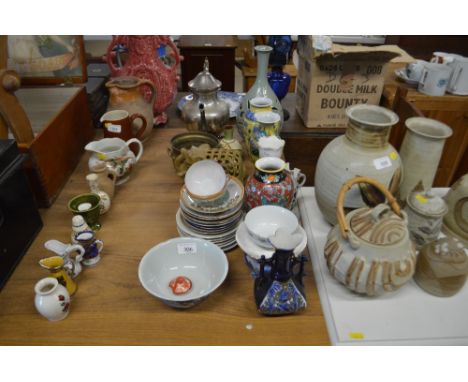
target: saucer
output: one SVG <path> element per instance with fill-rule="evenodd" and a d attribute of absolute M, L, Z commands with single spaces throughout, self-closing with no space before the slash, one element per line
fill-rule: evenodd
<path fill-rule="evenodd" d="M 254 242 L 247 230 L 245 223 L 241 222 L 236 232 L 236 240 L 240 248 L 250 257 L 256 260 L 260 260 L 261 256 L 265 256 L 266 259 L 271 258 L 274 253 L 274 249 L 267 249 L 263 248 Z M 300 233 L 303 237 L 301 242 L 299 244 L 294 250 L 294 254 L 299 257 L 304 250 L 307 244 L 307 236 L 305 230 L 299 225 L 295 232 Z"/>
<path fill-rule="evenodd" d="M 408 78 L 405 72 L 405 69 L 401 68 L 400 69 L 396 69 L 394 73 L 398 79 L 404 82 L 412 87 L 418 87 L 419 81 Z"/>
<path fill-rule="evenodd" d="M 188 209 L 203 215 L 208 214 L 220 214 L 236 207 L 243 201 L 244 193 L 244 188 L 241 182 L 236 178 L 231 175 L 226 187 L 226 191 L 219 197 L 210 201 L 201 201 L 194 198 L 189 194 L 185 186 L 182 187 L 180 193 L 180 202 Z"/>

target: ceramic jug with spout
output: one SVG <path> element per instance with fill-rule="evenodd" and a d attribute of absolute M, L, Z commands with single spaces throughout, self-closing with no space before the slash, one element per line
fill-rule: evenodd
<path fill-rule="evenodd" d="M 143 152 L 143 145 L 138 139 L 134 138 L 127 141 L 126 142 L 119 138 L 105 138 L 100 140 L 91 142 L 86 145 L 85 149 L 93 153 L 88 162 L 89 169 L 93 172 L 100 172 L 106 167 L 111 169 L 117 176 L 116 184 L 119 185 L 125 183 L 129 178 L 130 173 L 133 167 L 139 160 Z M 136 156 L 128 146 L 133 143 L 137 144 L 139 148 L 138 153 Z"/>
<path fill-rule="evenodd" d="M 126 110 L 130 115 L 139 114 L 145 118 L 146 122 L 146 127 L 141 137 L 144 142 L 151 133 L 154 123 L 153 110 L 153 106 L 156 96 L 156 92 L 154 84 L 149 80 L 140 78 L 133 76 L 122 76 L 116 77 L 107 82 L 106 85 L 109 91 L 109 101 L 107 111 L 120 110 Z M 131 122 L 135 131 L 137 131 L 142 127 L 142 121 L 137 118 Z M 140 90 L 146 87 L 149 89 L 149 98 L 147 101 Z"/>

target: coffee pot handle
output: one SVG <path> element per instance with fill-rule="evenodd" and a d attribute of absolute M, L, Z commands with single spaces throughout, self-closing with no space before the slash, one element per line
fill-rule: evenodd
<path fill-rule="evenodd" d="M 337 198 L 337 218 L 341 233 L 344 239 L 348 239 L 348 233 L 350 229 L 348 224 L 346 220 L 344 209 L 344 202 L 346 194 L 355 184 L 364 183 L 370 184 L 375 187 L 384 194 L 393 211 L 399 216 L 402 217 L 400 207 L 394 196 L 390 192 L 382 183 L 374 179 L 369 177 L 357 176 L 346 181 L 341 188 Z"/>
<path fill-rule="evenodd" d="M 132 143 L 137 143 L 138 147 L 139 145 L 139 150 L 137 155 L 135 159 L 135 163 L 139 161 L 143 152 L 143 145 L 141 141 L 136 138 L 132 138 L 126 142 L 127 146 L 128 146 Z"/>

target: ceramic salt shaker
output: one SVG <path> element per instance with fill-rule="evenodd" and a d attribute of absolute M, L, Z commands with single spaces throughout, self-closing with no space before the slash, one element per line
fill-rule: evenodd
<path fill-rule="evenodd" d="M 37 282 L 34 288 L 35 292 L 35 306 L 38 312 L 44 317 L 51 321 L 58 321 L 67 317 L 69 313 L 70 303 L 70 296 L 66 288 L 59 283 L 56 278 L 48 277 L 42 279 Z"/>
<path fill-rule="evenodd" d="M 418 249 L 428 243 L 437 239 L 441 231 L 443 218 L 447 212 L 448 208 L 443 198 L 434 194 L 432 190 L 423 191 L 421 183 L 407 196 L 405 210 L 408 216 L 408 228 L 412 239 Z"/>
<path fill-rule="evenodd" d="M 72 223 L 71 242 L 74 244 L 78 244 L 78 240 L 77 242 L 76 237 L 80 232 L 88 231 L 92 230 L 91 229 L 85 221 L 83 217 L 80 215 L 75 215 L 72 219 Z"/>
<path fill-rule="evenodd" d="M 414 279 L 421 288 L 430 294 L 441 297 L 447 297 L 457 294 L 465 284 L 468 272 L 468 252 L 462 242 L 456 238 L 448 236 L 429 243 L 423 246 L 418 257 Z"/>

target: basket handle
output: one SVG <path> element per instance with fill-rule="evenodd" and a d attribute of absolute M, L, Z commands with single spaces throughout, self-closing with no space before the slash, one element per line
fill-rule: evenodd
<path fill-rule="evenodd" d="M 381 183 L 373 178 L 361 176 L 357 176 L 346 181 L 341 188 L 337 198 L 337 218 L 341 233 L 344 239 L 348 239 L 348 233 L 350 229 L 345 217 L 344 206 L 344 202 L 346 194 L 355 184 L 364 183 L 370 184 L 376 188 L 383 193 L 395 214 L 401 217 L 401 210 L 399 205 L 395 198 L 385 186 Z"/>

